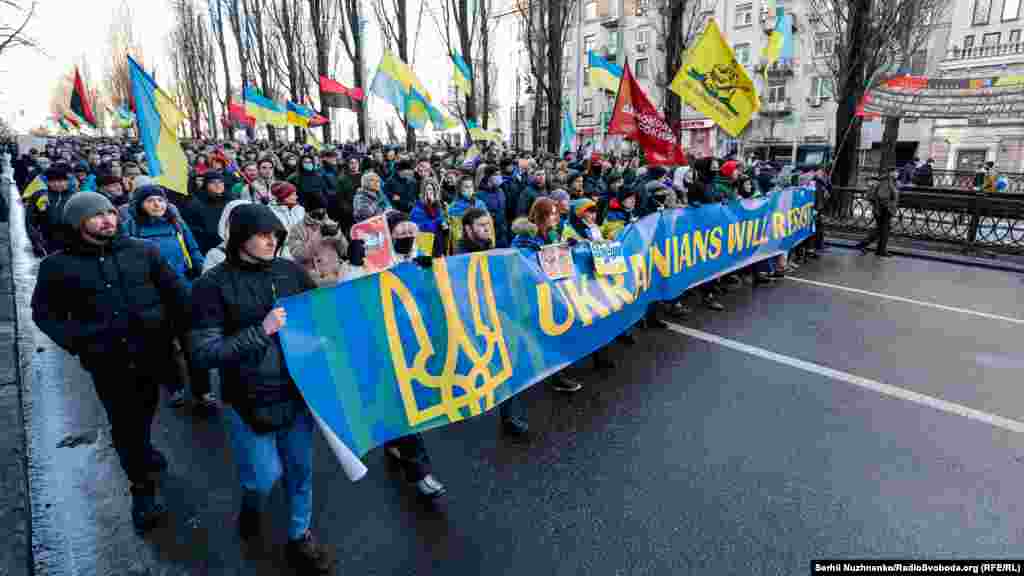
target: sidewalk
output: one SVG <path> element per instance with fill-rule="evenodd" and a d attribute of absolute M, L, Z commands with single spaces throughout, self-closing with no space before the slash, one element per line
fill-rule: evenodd
<path fill-rule="evenodd" d="M 12 272 L 12 258 L 9 221 L 0 222 L 0 542 L 4 543 L 0 548 L 0 576 L 26 576 L 31 573 L 30 534 L 30 513 L 27 486 L 25 432 L 17 354 L 17 313 Z M 0 194 L 10 195 L 10 185 L 5 174 L 0 176 Z"/>

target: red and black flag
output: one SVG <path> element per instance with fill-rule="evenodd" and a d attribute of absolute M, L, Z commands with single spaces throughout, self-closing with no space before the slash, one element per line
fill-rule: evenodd
<path fill-rule="evenodd" d="M 320 88 L 322 96 L 322 105 L 326 108 L 330 107 L 339 108 L 346 108 L 353 111 L 358 111 L 364 96 L 362 88 L 349 88 L 333 80 L 324 76 L 320 76 Z"/>
<path fill-rule="evenodd" d="M 87 123 L 95 128 L 97 124 L 92 108 L 88 101 L 87 94 L 76 66 L 75 73 L 74 87 L 71 96 L 70 105 L 70 109 L 81 118 L 85 120 Z"/>

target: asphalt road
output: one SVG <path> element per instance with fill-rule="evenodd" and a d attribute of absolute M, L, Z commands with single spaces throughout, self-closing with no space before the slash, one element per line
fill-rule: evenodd
<path fill-rule="evenodd" d="M 1021 276 L 899 258 L 884 260 L 838 249 L 796 274 L 805 279 L 994 315 L 987 316 L 792 280 L 755 291 L 748 286 L 723 298 L 728 312 L 698 311 L 683 325 L 701 338 L 669 330 L 642 330 L 636 347 L 613 346 L 618 368 L 606 379 L 582 372 L 587 388 L 570 397 L 537 386 L 526 393 L 533 436 L 528 444 L 502 440 L 494 417 L 486 416 L 425 434 L 437 473 L 450 492 L 437 506 L 420 504 L 381 451 L 368 455 L 369 476 L 350 484 L 319 435 L 315 447 L 314 528 L 339 559 L 337 574 L 385 575 L 564 574 L 805 574 L 811 559 L 825 557 L 1020 557 L 1024 504 L 1020 480 L 1024 464 L 1024 394 L 1020 386 L 1024 366 Z M 54 576 L 108 574 L 284 574 L 284 502 L 276 489 L 265 522 L 265 545 L 242 549 L 234 528 L 240 493 L 221 420 L 161 407 L 153 438 L 172 466 L 163 488 L 173 514 L 148 540 L 138 540 L 130 526 L 127 484 L 110 443 L 105 417 L 87 376 L 30 323 L 26 306 L 36 267 L 23 236 L 15 246 L 15 275 L 19 291 L 36 573 Z M 889 395 L 857 383 L 858 379 L 894 387 Z"/>

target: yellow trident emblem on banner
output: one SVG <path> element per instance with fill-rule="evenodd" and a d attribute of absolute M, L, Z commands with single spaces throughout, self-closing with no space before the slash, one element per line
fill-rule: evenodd
<path fill-rule="evenodd" d="M 415 426 L 442 416 L 455 423 L 467 416 L 461 410 L 468 409 L 470 417 L 494 407 L 494 391 L 510 378 L 513 370 L 497 309 L 486 254 L 472 254 L 468 269 L 468 291 L 473 333 L 484 345 L 482 352 L 468 333 L 457 306 L 445 259 L 435 259 L 433 265 L 436 285 L 445 311 L 447 334 L 447 352 L 441 374 L 431 374 L 425 365 L 436 353 L 416 302 L 407 288 L 393 273 L 386 271 L 379 274 L 385 325 L 393 364 L 409 425 Z M 395 313 L 396 297 L 408 316 L 417 346 L 410 366 L 402 341 Z M 414 385 L 439 391 L 440 402 L 427 406 L 420 406 L 414 394 Z M 471 367 L 465 374 L 456 373 L 460 354 L 468 359 Z M 462 394 L 456 397 L 455 390 L 461 390 Z"/>

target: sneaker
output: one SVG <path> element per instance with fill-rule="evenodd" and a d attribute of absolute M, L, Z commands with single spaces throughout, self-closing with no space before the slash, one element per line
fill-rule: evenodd
<path fill-rule="evenodd" d="M 420 496 L 429 499 L 435 499 L 445 494 L 446 490 L 445 486 L 429 473 L 427 475 L 415 483 L 416 488 Z"/>
<path fill-rule="evenodd" d="M 142 536 L 157 526 L 167 512 L 166 507 L 157 499 L 155 483 L 136 483 L 131 486 L 132 501 L 131 510 L 133 525 L 137 535 Z"/>
<path fill-rule="evenodd" d="M 502 418 L 502 427 L 503 433 L 507 436 L 522 438 L 527 436 L 529 432 L 529 427 L 527 422 L 519 418 L 513 417 Z"/>
<path fill-rule="evenodd" d="M 184 389 L 179 389 L 170 395 L 168 402 L 168 406 L 175 408 L 179 408 L 185 405 L 185 394 Z"/>
<path fill-rule="evenodd" d="M 570 379 L 560 375 L 556 375 L 553 379 L 554 381 L 552 386 L 555 391 L 569 393 L 577 392 L 582 389 L 582 384 L 577 381 Z"/>
<path fill-rule="evenodd" d="M 301 538 L 288 541 L 286 549 L 286 558 L 288 563 L 298 575 L 315 575 L 330 574 L 331 564 L 327 549 L 315 541 L 311 532 L 307 531 Z"/>
<path fill-rule="evenodd" d="M 771 273 L 770 277 L 773 279 L 784 279 L 786 275 L 784 270 L 780 269 L 776 269 L 775 271 Z"/>
<path fill-rule="evenodd" d="M 715 298 L 705 298 L 703 301 L 704 305 L 709 309 L 716 311 L 724 311 L 725 307 Z"/>
<path fill-rule="evenodd" d="M 756 286 L 773 284 L 774 280 L 771 274 L 764 272 L 759 272 L 754 274 L 753 279 L 753 285 Z"/>

